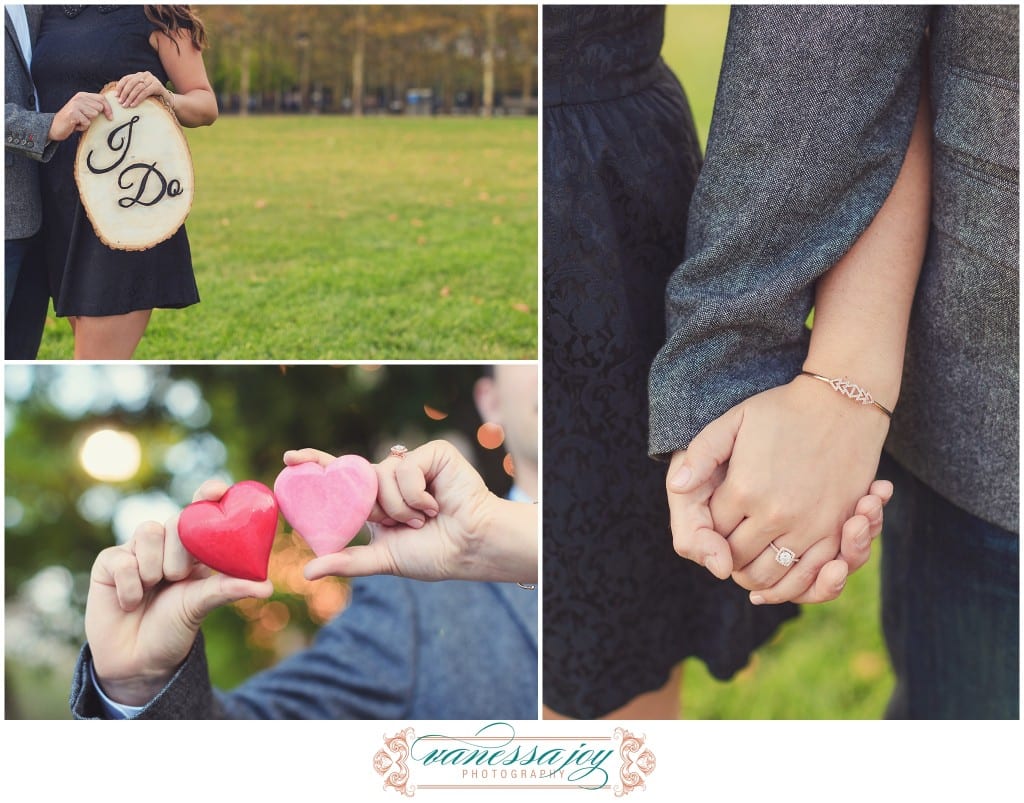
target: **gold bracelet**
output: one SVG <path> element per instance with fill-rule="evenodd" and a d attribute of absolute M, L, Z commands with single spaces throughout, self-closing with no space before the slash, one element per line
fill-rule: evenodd
<path fill-rule="evenodd" d="M 173 103 L 173 93 L 166 89 L 167 94 L 160 93 L 159 99 L 166 108 L 177 121 L 177 117 Z"/>
<path fill-rule="evenodd" d="M 801 374 L 824 382 L 841 394 L 863 405 L 873 405 L 891 419 L 893 415 L 892 411 L 876 401 L 868 391 L 845 377 L 831 378 L 805 370 L 801 370 Z"/>

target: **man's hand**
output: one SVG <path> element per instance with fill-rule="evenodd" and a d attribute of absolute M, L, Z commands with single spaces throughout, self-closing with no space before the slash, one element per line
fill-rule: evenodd
<path fill-rule="evenodd" d="M 146 705 L 163 688 L 188 655 L 204 617 L 216 608 L 246 597 L 268 598 L 274 590 L 271 581 L 255 582 L 217 574 L 194 559 L 181 544 L 177 532 L 177 515 L 164 526 L 154 522 L 141 523 L 128 543 L 102 551 L 93 565 L 85 617 L 85 627 L 97 679 L 109 698 L 127 705 Z M 218 500 L 227 490 L 225 483 L 210 480 L 200 488 L 194 499 Z"/>
<path fill-rule="evenodd" d="M 76 131 L 83 132 L 88 129 L 94 119 L 101 114 L 105 115 L 108 120 L 113 120 L 112 108 L 106 98 L 102 94 L 80 92 L 73 96 L 54 116 L 47 137 L 52 141 L 64 141 Z"/>

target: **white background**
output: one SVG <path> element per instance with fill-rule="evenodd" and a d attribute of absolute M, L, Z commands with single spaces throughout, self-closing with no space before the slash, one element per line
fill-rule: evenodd
<path fill-rule="evenodd" d="M 658 762 L 646 787 L 621 798 L 637 802 L 666 800 L 765 801 L 933 801 L 1018 799 L 1021 789 L 1021 723 L 911 722 L 542 722 L 515 722 L 518 735 L 607 735 L 619 724 L 645 737 Z M 130 726 L 116 722 L 5 722 L 3 728 L 4 799 L 56 801 L 86 796 L 91 800 L 172 801 L 399 801 L 405 798 L 384 786 L 371 764 L 385 737 L 412 726 L 417 734 L 473 732 L 485 723 L 421 722 L 137 722 Z M 617 800 L 612 791 L 419 791 L 412 801 L 546 801 Z"/>

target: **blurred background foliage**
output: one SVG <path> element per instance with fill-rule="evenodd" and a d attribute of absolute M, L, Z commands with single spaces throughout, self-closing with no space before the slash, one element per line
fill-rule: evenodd
<path fill-rule="evenodd" d="M 376 462 L 398 441 L 411 447 L 434 438 L 450 439 L 473 460 L 494 492 L 504 494 L 511 482 L 499 431 L 481 424 L 473 402 L 473 387 L 482 366 L 176 365 L 66 365 L 8 365 L 5 369 L 5 627 L 6 713 L 7 718 L 66 718 L 70 673 L 83 639 L 83 613 L 91 565 L 100 550 L 129 538 L 138 524 L 149 519 L 162 521 L 189 502 L 202 481 L 215 476 L 230 482 L 251 478 L 272 487 L 286 449 L 312 446 L 335 454 L 356 453 Z M 282 521 L 269 568 L 276 590 L 270 601 L 248 600 L 216 611 L 204 624 L 213 681 L 226 689 L 308 643 L 316 628 L 348 604 L 348 583 L 335 577 L 311 583 L 302 578 L 302 567 L 313 553 Z"/>
<path fill-rule="evenodd" d="M 894 683 L 881 633 L 879 567 L 880 544 L 875 544 L 872 561 L 851 577 L 839 599 L 826 605 L 804 606 L 800 617 L 785 624 L 770 642 L 755 653 L 749 665 L 727 682 L 716 681 L 698 659 L 688 659 L 683 666 L 682 716 L 688 719 L 869 719 L 881 717 Z M 728 24 L 729 5 L 676 5 L 667 8 L 663 58 L 680 79 L 690 103 L 702 148 L 706 147 Z"/>
<path fill-rule="evenodd" d="M 245 113 L 307 112 L 367 114 L 380 113 L 451 113 L 536 112 L 537 83 L 537 5 L 318 5 L 204 5 L 195 7 L 214 44 L 204 57 L 222 111 Z"/>

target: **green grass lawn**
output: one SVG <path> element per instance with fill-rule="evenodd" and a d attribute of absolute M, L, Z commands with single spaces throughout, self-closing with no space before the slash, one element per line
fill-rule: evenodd
<path fill-rule="evenodd" d="M 343 359 L 532 359 L 537 357 L 537 119 L 433 118 L 429 119 L 308 117 L 223 117 L 213 127 L 187 131 L 197 174 L 197 197 L 187 224 L 202 303 L 185 310 L 157 310 L 135 357 L 154 360 Z M 73 345 L 68 323 L 51 316 L 39 357 L 46 359 L 70 359 Z"/>

